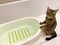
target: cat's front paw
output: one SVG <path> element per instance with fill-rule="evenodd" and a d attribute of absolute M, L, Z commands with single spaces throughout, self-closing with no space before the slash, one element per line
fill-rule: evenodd
<path fill-rule="evenodd" d="M 41 25 L 44 23 L 40 22 L 40 26 Z"/>
<path fill-rule="evenodd" d="M 44 22 L 40 22 L 40 25 L 45 24 Z"/>
<path fill-rule="evenodd" d="M 41 30 L 44 26 L 40 26 Z"/>
<path fill-rule="evenodd" d="M 42 28 L 42 26 L 39 27 Z"/>
<path fill-rule="evenodd" d="M 44 29 L 46 25 L 46 24 L 44 24 L 39 26 L 41 27 L 39 28 Z"/>

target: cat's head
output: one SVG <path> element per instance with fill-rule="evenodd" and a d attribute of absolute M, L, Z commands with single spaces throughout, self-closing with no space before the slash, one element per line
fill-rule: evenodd
<path fill-rule="evenodd" d="M 49 8 L 48 6 L 46 13 L 47 17 L 53 18 L 53 16 L 54 18 L 56 14 L 59 9 L 54 10 Z"/>

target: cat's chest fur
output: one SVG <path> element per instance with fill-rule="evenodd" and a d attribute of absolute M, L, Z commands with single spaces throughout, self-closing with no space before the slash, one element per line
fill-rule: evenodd
<path fill-rule="evenodd" d="M 46 24 L 48 25 L 52 25 L 55 21 L 57 19 L 53 18 L 46 17 Z"/>

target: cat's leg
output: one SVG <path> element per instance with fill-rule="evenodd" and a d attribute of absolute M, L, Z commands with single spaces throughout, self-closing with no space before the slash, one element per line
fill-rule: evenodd
<path fill-rule="evenodd" d="M 42 22 L 40 22 L 40 29 L 43 29 L 46 25 L 46 23 L 45 25 L 46 21 Z"/>
<path fill-rule="evenodd" d="M 40 26 L 41 25 L 46 23 L 46 19 L 44 22 L 40 22 Z"/>
<path fill-rule="evenodd" d="M 58 34 L 54 31 L 51 35 L 51 36 L 46 38 L 47 42 L 48 41 L 56 37 L 57 35 Z"/>

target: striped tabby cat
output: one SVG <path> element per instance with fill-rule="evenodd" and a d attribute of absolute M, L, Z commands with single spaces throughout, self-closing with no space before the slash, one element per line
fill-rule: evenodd
<path fill-rule="evenodd" d="M 56 17 L 55 17 L 58 10 L 57 8 L 56 10 L 50 9 L 48 6 L 46 13 L 46 18 L 44 22 L 40 22 L 40 26 L 41 24 L 42 26 L 41 25 L 40 27 L 46 35 L 52 35 L 50 37 L 46 37 L 46 39 L 47 41 L 52 39 L 56 37 L 57 35 L 55 31 L 55 29 L 57 25 Z M 42 25 L 43 23 L 44 25 Z"/>

